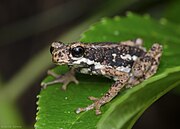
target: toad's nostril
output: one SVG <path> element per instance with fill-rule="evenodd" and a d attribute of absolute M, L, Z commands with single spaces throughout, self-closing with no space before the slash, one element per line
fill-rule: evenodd
<path fill-rule="evenodd" d="M 50 52 L 52 55 L 52 53 L 54 49 L 55 48 L 51 46 L 50 48 Z"/>

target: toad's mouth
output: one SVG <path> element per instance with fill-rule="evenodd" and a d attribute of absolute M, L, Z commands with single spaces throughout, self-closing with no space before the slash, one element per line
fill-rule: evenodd
<path fill-rule="evenodd" d="M 63 62 L 59 62 L 55 64 L 60 65 L 64 65 L 68 63 Z"/>
<path fill-rule="evenodd" d="M 54 61 L 53 63 L 55 63 L 57 65 L 63 65 L 68 64 L 68 62 L 62 61 L 57 61 L 59 62 Z"/>
<path fill-rule="evenodd" d="M 68 64 L 70 62 L 67 60 L 65 60 L 57 58 L 52 58 L 52 62 L 58 65 Z"/>
<path fill-rule="evenodd" d="M 69 61 L 60 61 L 56 63 L 63 65 L 61 64 L 65 65 L 63 64 L 69 65 Z"/>
<path fill-rule="evenodd" d="M 69 61 L 68 66 L 72 67 L 70 66 L 72 66 L 76 68 L 89 68 L 90 66 L 89 65 L 85 63 L 75 64 L 72 62 L 70 63 Z"/>

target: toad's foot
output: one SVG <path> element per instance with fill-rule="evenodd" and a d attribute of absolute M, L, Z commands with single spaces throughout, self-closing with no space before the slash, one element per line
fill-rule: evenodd
<path fill-rule="evenodd" d="M 92 96 L 90 96 L 89 99 L 95 102 L 90 105 L 86 107 L 82 108 L 78 108 L 76 111 L 77 115 L 78 114 L 82 112 L 87 111 L 94 109 L 96 110 L 96 115 L 100 115 L 101 113 L 101 109 L 100 111 L 101 106 L 105 103 L 100 99 L 96 98 Z"/>
<path fill-rule="evenodd" d="M 73 69 L 70 70 L 70 71 L 62 75 L 59 75 L 49 70 L 48 73 L 48 75 L 50 75 L 56 78 L 55 80 L 50 82 L 44 83 L 45 82 L 41 83 L 41 85 L 44 89 L 48 86 L 52 85 L 53 84 L 59 83 L 63 83 L 62 89 L 65 90 L 67 89 L 67 85 L 71 82 L 75 82 L 77 85 L 79 83 L 77 79 L 76 79 L 74 75 L 75 75 L 75 73 Z"/>

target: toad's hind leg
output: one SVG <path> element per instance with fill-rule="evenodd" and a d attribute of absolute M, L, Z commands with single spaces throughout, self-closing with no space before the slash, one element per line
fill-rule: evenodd
<path fill-rule="evenodd" d="M 143 44 L 143 40 L 141 38 L 137 38 L 137 39 L 125 41 L 121 42 L 121 44 L 131 46 L 141 47 Z"/>
<path fill-rule="evenodd" d="M 150 77 L 155 74 L 157 70 L 160 63 L 160 59 L 162 54 L 162 46 L 158 44 L 153 44 L 153 45 L 149 51 L 148 50 L 147 56 L 149 56 L 153 58 L 153 62 L 152 60 L 151 65 L 149 69 L 150 70 L 147 70 L 145 74 L 146 76 L 145 77 L 146 79 Z"/>
<path fill-rule="evenodd" d="M 158 66 L 160 62 L 160 58 L 162 54 L 162 46 L 158 44 L 153 44 L 153 45 L 149 51 L 144 55 L 137 60 L 134 64 L 133 68 L 132 69 L 132 75 L 129 80 L 128 82 L 130 84 L 126 86 L 129 87 L 130 87 L 139 83 L 155 74 L 158 68 Z"/>
<path fill-rule="evenodd" d="M 90 105 L 84 108 L 78 108 L 76 111 L 76 113 L 80 113 L 81 112 L 90 110 L 95 109 L 96 111 L 96 115 L 102 114 L 101 113 L 100 109 L 101 107 L 101 106 L 107 103 L 113 99 L 118 93 L 126 84 L 128 79 L 129 79 L 129 75 L 126 73 L 117 71 L 114 69 L 110 69 L 106 68 L 108 69 L 104 69 L 104 73 L 105 71 L 107 76 L 108 73 L 109 75 L 114 74 L 118 76 L 119 77 L 118 79 L 111 87 L 108 91 L 108 92 L 104 94 L 101 98 L 89 97 L 89 99 L 94 101 L 95 102 Z"/>

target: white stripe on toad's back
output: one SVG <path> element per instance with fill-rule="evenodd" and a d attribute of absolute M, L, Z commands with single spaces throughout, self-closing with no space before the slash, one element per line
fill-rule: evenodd
<path fill-rule="evenodd" d="M 95 67 L 93 68 L 98 69 L 100 69 L 106 66 L 100 64 L 99 62 L 95 62 L 90 60 L 86 58 L 82 58 L 84 57 L 80 58 L 74 58 L 72 59 L 77 60 L 72 63 L 75 64 L 85 63 L 89 65 L 95 64 L 94 65 Z"/>
<path fill-rule="evenodd" d="M 133 55 L 132 58 L 134 61 L 137 59 L 137 56 Z"/>
<path fill-rule="evenodd" d="M 115 61 L 116 55 L 115 53 L 112 54 L 113 58 L 112 61 L 115 62 L 116 60 Z"/>
<path fill-rule="evenodd" d="M 97 69 L 101 69 L 105 67 L 105 66 L 100 64 L 100 63 L 95 62 L 95 67 L 93 68 Z"/>
<path fill-rule="evenodd" d="M 130 54 L 125 54 L 127 55 L 122 56 L 124 55 L 120 55 L 121 58 L 125 60 L 129 59 L 130 61 L 131 59 L 132 58 Z"/>
<path fill-rule="evenodd" d="M 72 63 L 75 64 L 79 64 L 83 62 L 84 63 L 88 63 L 86 64 L 90 65 L 94 64 L 94 61 L 92 61 L 86 58 L 80 57 L 82 58 L 72 58 L 73 60 L 77 60 Z"/>
<path fill-rule="evenodd" d="M 131 68 L 127 67 L 129 66 L 123 67 L 125 66 L 120 66 L 116 68 L 116 70 L 121 71 L 128 73 L 130 72 Z"/>
<path fill-rule="evenodd" d="M 73 62 L 73 64 L 78 64 L 85 63 L 89 65 L 90 65 L 94 64 L 94 68 L 97 69 L 101 69 L 106 67 L 110 67 L 112 66 L 107 66 L 103 65 L 98 62 L 95 62 L 88 59 L 81 57 L 83 58 L 76 58 L 76 61 Z M 129 73 L 131 69 L 132 68 L 127 67 L 129 66 L 123 67 L 125 66 L 120 66 L 116 68 L 117 70 Z M 87 73 L 87 69 L 82 69 L 82 73 Z M 130 57 L 126 55 L 124 55 L 127 57 Z"/>

